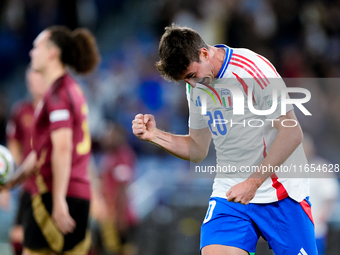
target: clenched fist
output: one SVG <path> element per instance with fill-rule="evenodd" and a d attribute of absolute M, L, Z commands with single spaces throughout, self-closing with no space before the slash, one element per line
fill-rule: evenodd
<path fill-rule="evenodd" d="M 147 141 L 152 141 L 154 134 L 155 129 L 156 131 L 156 124 L 154 116 L 150 114 L 138 114 L 132 122 L 132 128 L 133 132 L 136 136 L 142 140 Z"/>

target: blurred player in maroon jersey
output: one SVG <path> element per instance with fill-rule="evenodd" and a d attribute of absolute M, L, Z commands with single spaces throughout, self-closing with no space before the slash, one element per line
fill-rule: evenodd
<path fill-rule="evenodd" d="M 30 93 L 31 98 L 29 99 L 21 100 L 13 106 L 9 122 L 7 126 L 7 145 L 14 157 L 16 164 L 21 164 L 24 158 L 30 153 L 31 149 L 31 133 L 33 122 L 34 115 L 34 111 L 39 102 L 43 97 L 47 91 L 48 88 L 43 79 L 42 75 L 29 67 L 26 72 L 26 79 L 27 87 Z"/>
<path fill-rule="evenodd" d="M 101 191 L 103 196 L 107 211 L 104 218 L 99 221 L 101 233 L 99 234 L 103 245 L 104 254 L 134 254 L 135 249 L 131 241 L 131 235 L 137 220 L 131 205 L 127 190 L 129 185 L 133 179 L 136 156 L 133 150 L 126 141 L 126 131 L 118 125 L 113 123 L 108 123 L 105 131 L 101 139 L 101 145 L 104 151 L 104 154 L 100 162 L 100 173 Z"/>
<path fill-rule="evenodd" d="M 30 53 L 32 66 L 34 70 L 41 73 L 49 89 L 35 111 L 34 125 L 32 131 L 32 151 L 26 158 L 13 178 L 5 187 L 9 188 L 35 174 L 35 185 L 29 189 L 32 199 L 31 208 L 25 212 L 24 231 L 24 255 L 47 254 L 73 254 L 86 255 L 90 246 L 90 235 L 88 231 L 88 221 L 90 193 L 90 186 L 87 174 L 87 169 L 91 147 L 91 141 L 87 119 L 88 110 L 86 100 L 81 89 L 75 80 L 69 74 L 67 68 L 71 68 L 79 74 L 86 74 L 94 70 L 100 59 L 95 40 L 91 33 L 85 29 L 70 30 L 59 26 L 46 28 L 34 41 L 33 48 Z"/>
<path fill-rule="evenodd" d="M 34 110 L 47 91 L 48 87 L 44 81 L 42 75 L 29 67 L 26 72 L 26 82 L 31 98 L 29 99 L 21 100 L 13 106 L 10 118 L 7 127 L 7 145 L 11 152 L 17 165 L 20 165 L 22 162 L 31 151 L 31 135 L 34 117 Z M 34 185 L 33 175 L 29 180 L 25 181 L 20 198 L 15 224 L 11 231 L 11 239 L 17 254 L 21 254 L 22 247 L 21 246 L 23 239 L 23 231 L 22 227 L 23 219 L 23 212 L 30 207 L 31 200 L 29 191 L 30 185 Z"/>

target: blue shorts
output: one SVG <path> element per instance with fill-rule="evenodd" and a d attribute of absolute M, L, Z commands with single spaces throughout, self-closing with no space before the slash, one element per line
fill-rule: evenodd
<path fill-rule="evenodd" d="M 266 204 L 253 204 L 243 205 L 238 203 L 230 202 L 222 198 L 214 197 L 210 199 L 208 210 L 201 229 L 201 242 L 200 249 L 208 245 L 216 244 L 237 247 L 249 252 L 251 254 L 255 253 L 257 242 L 260 236 L 267 240 L 269 245 L 277 255 L 317 255 L 317 251 L 314 230 L 314 225 L 312 221 L 311 210 L 310 204 L 307 198 L 299 203 L 288 197 L 280 201 Z"/>

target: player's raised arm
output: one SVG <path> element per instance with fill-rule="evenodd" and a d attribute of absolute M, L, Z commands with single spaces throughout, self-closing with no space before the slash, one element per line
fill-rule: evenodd
<path fill-rule="evenodd" d="M 160 130 L 156 128 L 156 122 L 154 116 L 149 114 L 138 114 L 132 122 L 132 128 L 133 132 L 136 136 L 142 140 L 151 142 L 159 146 L 171 154 L 182 159 L 189 160 L 195 162 L 200 162 L 207 156 L 211 139 L 211 134 L 209 128 L 199 129 L 190 129 L 189 135 L 177 135 L 165 132 Z"/>

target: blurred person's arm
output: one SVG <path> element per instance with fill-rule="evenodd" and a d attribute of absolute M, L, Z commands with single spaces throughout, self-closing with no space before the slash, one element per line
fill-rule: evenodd
<path fill-rule="evenodd" d="M 93 218 L 99 221 L 102 221 L 108 218 L 108 212 L 106 204 L 103 196 L 101 190 L 101 181 L 97 174 L 97 172 L 95 164 L 93 158 L 91 158 L 90 163 L 88 166 L 88 174 L 90 181 L 91 193 L 90 214 Z"/>
<path fill-rule="evenodd" d="M 119 184 L 118 191 L 115 197 L 116 221 L 117 227 L 119 231 L 124 232 L 128 229 L 129 225 L 128 218 L 128 206 L 129 201 L 128 194 L 128 183 L 126 182 L 120 182 Z"/>
<path fill-rule="evenodd" d="M 104 198 L 100 191 L 97 187 L 95 188 L 92 187 L 91 190 L 91 196 L 90 213 L 91 217 L 99 221 L 103 221 L 109 218 L 107 206 L 105 202 Z"/>
<path fill-rule="evenodd" d="M 128 193 L 128 187 L 131 183 L 133 179 L 133 172 L 132 161 L 133 163 L 132 155 L 128 156 L 120 164 L 116 165 L 111 171 L 112 176 L 115 180 L 115 184 L 113 184 L 117 186 L 115 193 L 110 195 L 110 200 L 111 198 L 110 204 L 112 204 L 113 208 L 115 223 L 119 232 L 124 232 L 128 231 L 130 223 L 130 199 Z"/>
<path fill-rule="evenodd" d="M 7 211 L 10 207 L 11 194 L 10 193 L 8 190 L 5 190 L 0 193 L 0 208 L 5 211 Z"/>
<path fill-rule="evenodd" d="M 23 147 L 21 143 L 18 140 L 14 139 L 9 139 L 7 143 L 7 146 L 13 156 L 15 162 L 17 166 L 22 162 L 23 158 Z"/>
<path fill-rule="evenodd" d="M 25 159 L 22 163 L 16 170 L 13 176 L 10 180 L 9 182 L 2 186 L 0 186 L 0 191 L 2 191 L 0 202 L 0 203 L 3 208 L 7 208 L 9 206 L 10 194 L 8 190 L 13 188 L 19 184 L 23 183 L 25 181 L 31 176 L 39 170 L 45 159 L 46 153 L 44 150 L 39 160 L 37 159 L 37 155 L 35 151 L 32 151 Z"/>
<path fill-rule="evenodd" d="M 23 130 L 24 125 L 23 116 L 25 116 L 23 113 L 24 105 L 18 102 L 18 103 L 13 106 L 11 112 L 9 121 L 7 122 L 6 131 L 7 148 L 8 148 L 13 156 L 15 162 L 18 167 L 23 161 L 24 159 L 24 145 L 23 143 L 25 131 L 27 131 L 28 130 Z"/>
<path fill-rule="evenodd" d="M 20 166 L 18 167 L 10 181 L 3 186 L 1 187 L 4 188 L 10 189 L 12 188 L 28 179 L 29 177 L 38 171 L 43 163 L 44 163 L 46 155 L 46 151 L 42 152 L 40 157 L 38 161 L 37 156 L 37 155 L 35 151 L 31 151 Z"/>
<path fill-rule="evenodd" d="M 162 131 L 156 128 L 156 123 L 153 115 L 147 114 L 143 115 L 138 113 L 132 123 L 133 124 L 132 128 L 135 135 L 142 140 L 151 142 L 161 147 L 168 152 L 173 155 L 182 159 L 192 161 L 198 163 L 205 159 L 208 153 L 211 139 L 211 133 L 208 127 L 201 129 L 195 129 L 189 128 L 189 135 L 176 135 Z"/>
<path fill-rule="evenodd" d="M 16 166 L 19 166 L 23 159 L 23 147 L 21 143 L 16 139 L 8 139 L 7 143 L 7 147 L 10 151 L 14 159 Z M 9 204 L 11 197 L 9 191 L 3 191 L 0 196 L 0 204 L 2 208 L 7 208 L 11 205 Z"/>
<path fill-rule="evenodd" d="M 73 232 L 76 224 L 72 217 L 70 216 L 69 211 L 68 205 L 66 201 L 66 197 L 69 184 L 70 175 L 71 171 L 72 153 L 72 139 L 73 133 L 71 128 L 60 128 L 55 130 L 51 132 L 52 150 L 51 160 L 53 181 L 52 196 L 53 203 L 52 212 L 52 217 L 55 222 L 57 227 L 65 234 Z"/>

